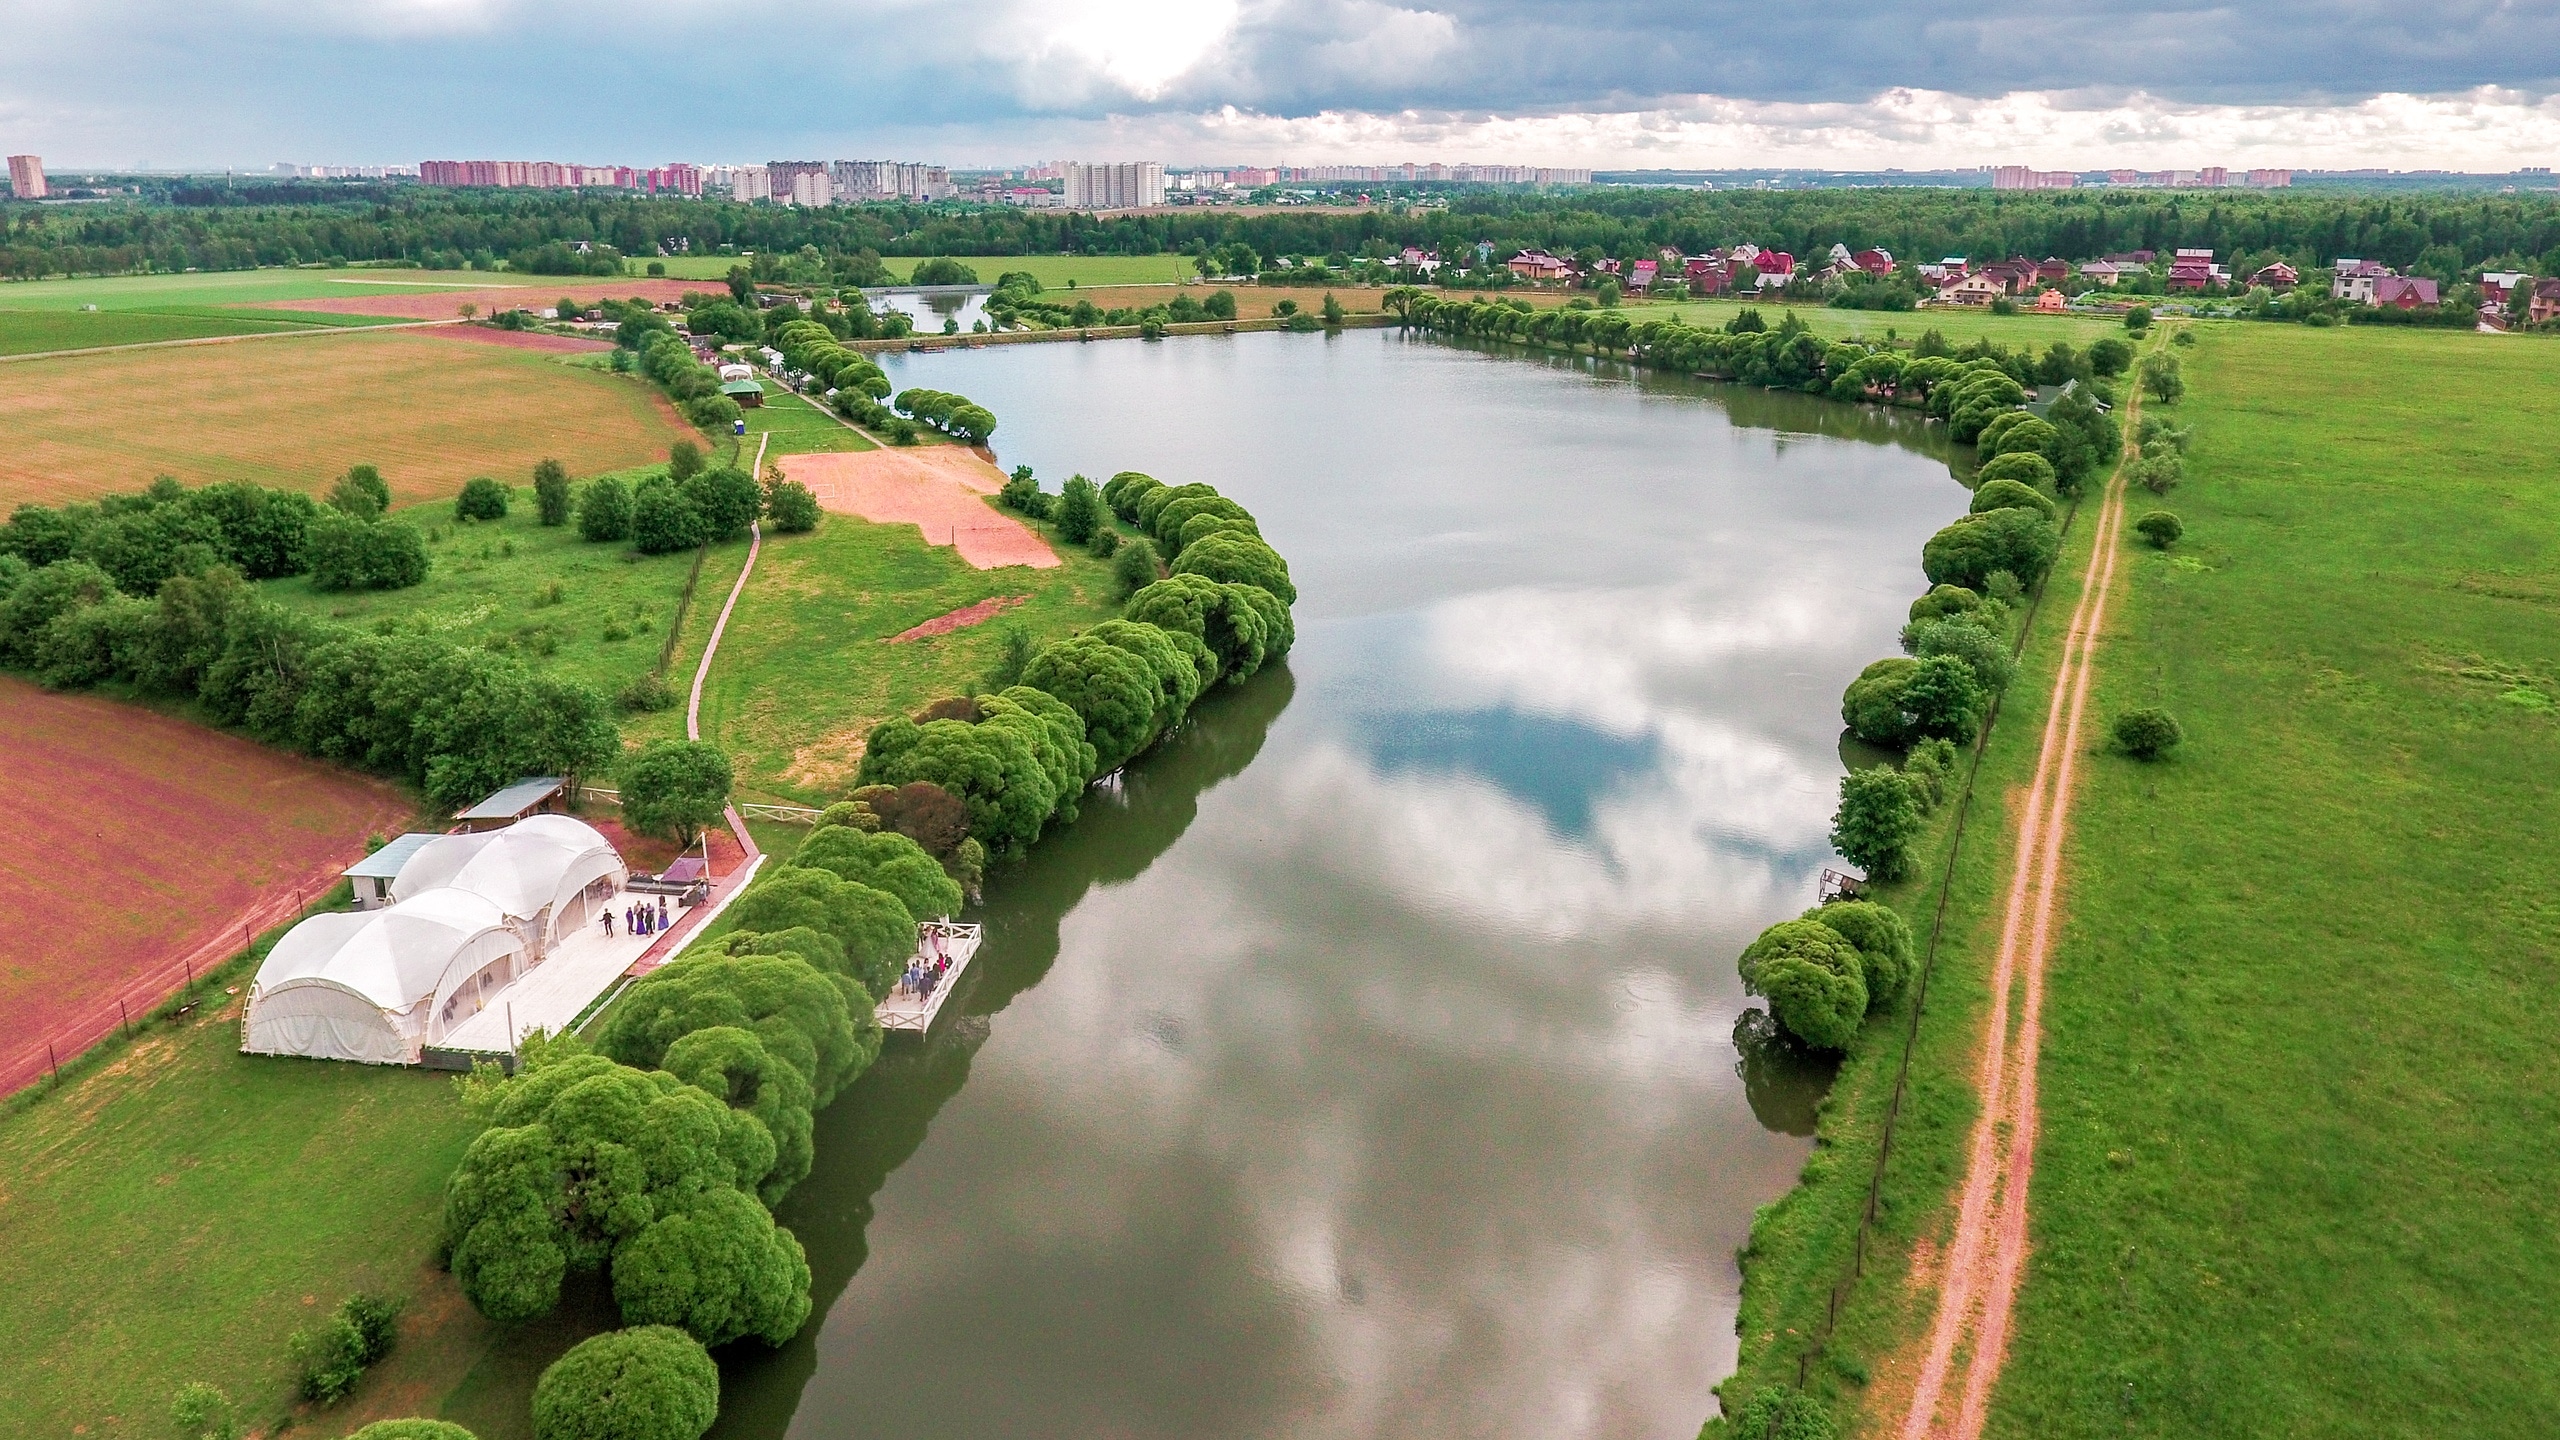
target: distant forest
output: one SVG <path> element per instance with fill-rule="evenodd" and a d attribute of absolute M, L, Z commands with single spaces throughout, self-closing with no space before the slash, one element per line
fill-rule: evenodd
<path fill-rule="evenodd" d="M 720 254 L 724 247 L 770 255 L 813 249 L 846 277 L 872 268 L 853 256 L 1198 253 L 1240 243 L 1263 255 L 1385 257 L 1408 243 L 1447 252 L 1488 243 L 1499 258 L 1524 247 L 1631 257 L 1668 244 L 1691 254 L 1744 241 L 1801 255 L 1880 246 L 1906 262 L 1950 255 L 2082 259 L 2137 249 L 2210 248 L 2237 269 L 2282 259 L 2306 268 L 2354 255 L 2450 283 L 2486 267 L 2560 275 L 2560 200 L 2547 196 L 2305 190 L 1998 192 L 1951 189 L 1764 191 L 1585 190 L 1560 193 L 1464 193 L 1443 209 L 1254 212 L 1206 208 L 1107 218 L 1080 213 L 939 205 L 800 208 L 560 192 L 424 190 L 414 186 L 198 186 L 170 186 L 146 201 L 78 207 L 0 206 L 0 277 L 230 269 L 333 262 L 408 262 L 432 268 L 497 268 L 562 241 L 607 244 L 638 263 L 661 253 Z"/>

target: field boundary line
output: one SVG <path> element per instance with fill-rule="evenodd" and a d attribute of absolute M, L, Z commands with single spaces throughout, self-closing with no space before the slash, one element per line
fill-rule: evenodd
<path fill-rule="evenodd" d="M 686 720 L 687 740 L 700 742 L 698 716 L 703 690 L 726 626 L 760 555 L 761 534 L 759 522 L 750 522 L 750 551 L 713 627 L 692 683 Z M 749 875 L 761 854 L 734 802 L 724 806 L 725 817 L 748 858 Z M 750 473 L 760 477 L 770 437 L 770 433 L 760 436 L 757 457 Z"/>
<path fill-rule="evenodd" d="M 387 331 L 467 323 L 457 318 L 353 325 L 331 325 L 285 322 L 289 328 L 225 336 L 196 337 L 187 339 L 137 342 L 124 345 L 88 347 L 0 356 L 0 363 L 81 357 L 144 350 L 215 345 L 285 338 L 379 333 Z"/>

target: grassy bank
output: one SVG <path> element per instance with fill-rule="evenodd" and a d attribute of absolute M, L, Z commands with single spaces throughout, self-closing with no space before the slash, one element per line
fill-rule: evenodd
<path fill-rule="evenodd" d="M 159 1437 L 169 1433 L 167 1405 L 178 1386 L 200 1378 L 224 1387 L 260 1426 L 287 1416 L 293 1403 L 288 1339 L 356 1289 L 413 1297 L 434 1286 L 425 1266 L 443 1186 L 471 1133 L 447 1079 L 425 1073 L 241 1055 L 238 1004 L 218 987 L 244 986 L 254 964 L 243 959 L 207 985 L 207 1002 L 183 1018 L 143 1027 L 136 1040 L 110 1042 L 56 1093 L 30 1097 L 0 1118 L 0 1239 L 16 1279 L 0 1316 L 0 1345 L 12 1358 L 0 1398 L 0 1431 L 29 1436 Z M 434 1317 L 421 1311 L 403 1337 Z"/>
<path fill-rule="evenodd" d="M 2560 410 L 2560 348 L 2528 338 L 2247 326 L 2208 336 L 2190 361 L 2191 478 L 2167 503 L 2185 518 L 2188 539 L 2171 555 L 2140 554 L 2099 667 L 2102 712 L 2157 702 L 2180 714 L 2190 738 L 2168 764 L 2092 757 L 2074 838 L 2068 924 L 2052 964 L 2031 1267 L 1992 1429 L 2002 1435 L 2518 1436 L 2545 1433 L 2560 1398 L 2560 1319 L 2547 1300 L 2560 1275 L 2560 1149 L 2560 1024 L 2547 993 L 2560 942 L 2560 862 L 2547 845 L 2560 740 L 2560 503 L 2544 456 Z"/>

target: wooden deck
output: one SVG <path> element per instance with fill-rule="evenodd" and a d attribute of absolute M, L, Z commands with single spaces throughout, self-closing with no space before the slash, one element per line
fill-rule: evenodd
<path fill-rule="evenodd" d="M 924 972 L 926 983 L 911 986 L 903 979 L 877 1007 L 876 1017 L 883 1030 L 921 1034 L 929 1029 L 943 1004 L 952 995 L 981 942 L 982 926 L 939 920 L 923 922 L 919 927 L 919 946 L 909 973 Z"/>

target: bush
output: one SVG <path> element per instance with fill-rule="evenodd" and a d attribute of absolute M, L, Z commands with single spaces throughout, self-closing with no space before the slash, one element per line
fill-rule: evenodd
<path fill-rule="evenodd" d="M 1902 772 L 1906 781 L 1914 787 L 1914 794 L 1924 810 L 1932 809 L 1944 800 L 1959 768 L 1959 753 L 1952 742 L 1942 737 L 1932 737 L 1915 743 L 1906 756 Z"/>
<path fill-rule="evenodd" d="M 2133 479 L 2156 495 L 2164 495 L 2177 486 L 2182 479 L 2183 465 L 2176 455 L 2166 453 L 2141 459 L 2134 467 Z"/>
<path fill-rule="evenodd" d="M 849 809 L 870 816 L 880 828 L 906 836 L 936 858 L 950 856 L 968 836 L 969 815 L 965 804 L 940 786 L 925 782 L 914 782 L 898 787 L 872 787 L 857 791 Z M 821 817 L 821 825 L 846 822 Z"/>
<path fill-rule="evenodd" d="M 534 1440 L 698 1440 L 718 1416 L 719 1373 L 701 1343 L 671 1326 L 644 1326 L 595 1336 L 574 1347 L 542 1373 L 533 1396 Z"/>
<path fill-rule="evenodd" d="M 672 709 L 679 700 L 675 690 L 666 683 L 662 676 L 653 670 L 636 676 L 616 693 L 615 702 L 618 708 L 627 713 L 657 713 Z"/>
<path fill-rule="evenodd" d="M 663 740 L 651 744 L 621 766 L 621 806 L 624 820 L 640 833 L 667 835 L 689 846 L 703 828 L 721 821 L 734 779 L 727 754 L 714 745 L 691 741 Z"/>
<path fill-rule="evenodd" d="M 1839 853 L 1863 870 L 1870 879 L 1885 884 L 1900 879 L 1911 869 L 1911 847 L 1919 833 L 1924 819 L 1917 798 L 1900 773 L 1883 765 L 1850 772 L 1840 784 L 1841 801 L 1829 836 Z"/>
<path fill-rule="evenodd" d="M 764 503 L 765 513 L 776 532 L 787 534 L 807 533 L 815 530 L 820 522 L 822 511 L 812 492 L 803 484 L 795 480 L 777 479 L 767 485 Z"/>
<path fill-rule="evenodd" d="M 634 519 L 634 501 L 629 487 L 619 479 L 607 476 L 592 481 L 585 487 L 577 509 L 580 536 L 586 541 L 600 543 L 620 542 L 630 538 Z"/>
<path fill-rule="evenodd" d="M 667 477 L 680 485 L 702 471 L 707 465 L 701 448 L 691 440 L 680 440 L 670 446 L 667 468 Z"/>
<path fill-rule="evenodd" d="M 566 467 L 556 459 L 543 459 L 534 467 L 534 485 L 539 521 L 545 527 L 555 527 L 567 524 L 572 508 L 572 491 Z"/>
<path fill-rule="evenodd" d="M 1743 953 L 1738 964 L 1748 993 L 1767 997 L 1776 1022 L 1803 1043 L 1819 1049 L 1838 1051 L 1849 1048 L 1869 1007 L 1863 960 L 1855 946 L 1838 932 L 1816 921 L 1782 921 L 1762 933 Z"/>
<path fill-rule="evenodd" d="M 2147 331 L 2153 322 L 2154 316 L 2150 307 L 2146 305 L 2134 305 L 2123 318 L 2124 327 L 2129 331 L 2137 333 Z"/>
<path fill-rule="evenodd" d="M 1909 611 L 1909 618 L 1913 623 L 1959 615 L 1971 614 L 1983 608 L 1983 598 L 1974 591 L 1958 586 L 1940 584 L 1914 601 Z"/>
<path fill-rule="evenodd" d="M 1132 594 L 1158 581 L 1162 573 L 1158 552 L 1150 541 L 1144 538 L 1132 538 L 1118 546 L 1113 559 L 1113 577 L 1125 594 Z"/>
<path fill-rule="evenodd" d="M 1961 744 L 1972 741 L 1990 699 L 1970 663 L 1956 654 L 1938 653 L 1919 659 L 1902 693 L 1902 702 L 1915 734 L 1946 738 Z M 1952 628 L 1983 633 L 1960 622 L 1953 622 Z M 1947 627 L 1951 622 L 1936 622 Z"/>
<path fill-rule="evenodd" d="M 1916 622 L 1904 628 L 1903 641 L 1906 651 L 1921 661 L 1947 654 L 1963 661 L 1987 696 L 2003 693 L 2015 674 L 2015 662 L 2009 650 L 1992 630 L 1984 628 L 1982 611 L 1974 615 Z"/>
<path fill-rule="evenodd" d="M 323 514 L 313 525 L 305 549 L 313 587 L 325 591 L 405 588 L 423 582 L 432 566 L 422 535 L 405 521 L 384 520 L 364 521 L 346 513 Z"/>
<path fill-rule="evenodd" d="M 743 539 L 762 511 L 763 493 L 753 476 L 737 468 L 723 465 L 705 469 L 681 485 L 680 492 L 701 518 L 704 538 L 712 543 Z"/>
<path fill-rule="evenodd" d="M 1096 558 L 1108 560 L 1114 558 L 1120 546 L 1122 538 L 1119 532 L 1108 525 L 1098 525 L 1088 549 Z"/>
<path fill-rule="evenodd" d="M 672 553 L 701 546 L 709 538 L 709 524 L 685 488 L 654 483 L 643 488 L 634 502 L 631 530 L 635 546 L 643 555 Z"/>
<path fill-rule="evenodd" d="M 1835 1440 L 1839 1432 L 1828 1411 L 1816 1400 L 1800 1391 L 1773 1385 L 1758 1391 L 1726 1418 L 1727 1433 L 1737 1440 Z"/>
<path fill-rule="evenodd" d="M 2165 549 L 2178 541 L 2183 535 L 2182 521 L 2174 513 L 2163 510 L 2154 510 L 2139 516 L 2132 527 L 2156 548 Z"/>
<path fill-rule="evenodd" d="M 473 1433 L 462 1426 L 443 1420 L 416 1418 L 377 1421 L 353 1433 L 347 1440 L 478 1440 Z"/>
<path fill-rule="evenodd" d="M 172 1399 L 171 1419 L 185 1440 L 236 1440 L 240 1433 L 236 1407 L 226 1393 L 209 1383 L 198 1381 L 183 1385 Z"/>
<path fill-rule="evenodd" d="M 503 519 L 508 512 L 512 496 L 511 488 L 490 477 L 475 477 L 467 482 L 455 500 L 454 511 L 457 519 L 465 521 L 491 521 Z"/>
<path fill-rule="evenodd" d="M 2162 757 L 2181 743 L 2183 738 L 2182 726 L 2168 710 L 2157 707 L 2142 707 L 2117 715 L 2111 727 L 2112 736 L 2118 748 L 2134 758 L 2147 761 Z"/>
<path fill-rule="evenodd" d="M 302 1398 L 320 1404 L 333 1404 L 350 1393 L 366 1369 L 387 1355 L 392 1346 L 399 1305 L 377 1297 L 358 1295 L 343 1301 L 331 1318 L 312 1331 L 298 1331 L 291 1337 L 290 1350 L 298 1368 L 297 1391 Z"/>
<path fill-rule="evenodd" d="M 978 276 L 972 267 L 958 260 L 947 257 L 930 257 L 919 262 L 912 271 L 909 283 L 917 286 L 973 285 L 978 283 Z"/>

